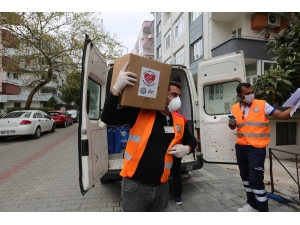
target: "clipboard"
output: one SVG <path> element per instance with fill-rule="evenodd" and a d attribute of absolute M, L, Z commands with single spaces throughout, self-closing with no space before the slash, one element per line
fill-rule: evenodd
<path fill-rule="evenodd" d="M 298 88 L 291 96 L 282 106 L 283 107 L 290 107 L 294 106 L 295 107 L 291 110 L 290 114 L 291 118 L 292 116 L 296 111 L 298 107 L 299 109 L 300 103 L 300 88 Z"/>

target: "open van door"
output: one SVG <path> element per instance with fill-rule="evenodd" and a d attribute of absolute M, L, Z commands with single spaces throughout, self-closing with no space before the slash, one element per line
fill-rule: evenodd
<path fill-rule="evenodd" d="M 79 174 L 79 180 L 81 192 L 83 195 L 98 182 L 103 175 L 107 172 L 108 168 L 107 134 L 106 125 L 100 119 L 101 111 L 106 97 L 105 92 L 107 73 L 107 64 L 105 59 L 100 52 L 87 35 L 86 35 L 82 60 L 81 84 L 80 95 L 80 99 L 78 137 Z"/>
<path fill-rule="evenodd" d="M 227 163 L 231 164 L 236 162 L 235 146 L 236 140 L 236 130 L 231 130 L 228 126 L 228 116 L 231 112 L 231 106 L 236 103 L 236 87 L 241 82 L 245 82 L 246 78 L 245 73 L 245 68 L 243 51 L 238 51 L 205 60 L 199 63 L 197 81 L 197 85 L 199 104 L 200 132 L 201 144 L 201 149 L 204 161 L 214 163 Z"/>

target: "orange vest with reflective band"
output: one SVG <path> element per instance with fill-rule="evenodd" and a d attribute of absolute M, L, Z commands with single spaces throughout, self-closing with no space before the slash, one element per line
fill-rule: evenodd
<path fill-rule="evenodd" d="M 151 110 L 141 109 L 136 122 L 134 126 L 130 130 L 129 136 L 126 147 L 124 155 L 123 168 L 119 174 L 123 177 L 132 177 L 136 171 L 137 167 L 146 147 L 148 140 L 150 136 L 155 119 L 156 115 L 156 110 Z M 172 113 L 174 133 L 175 135 L 168 148 L 165 155 L 164 166 L 164 170 L 160 180 L 161 184 L 162 183 L 166 182 L 169 176 L 173 161 L 172 155 L 167 153 L 173 145 L 177 142 L 182 139 L 184 131 L 184 120 L 183 118 Z"/>
<path fill-rule="evenodd" d="M 270 129 L 268 116 L 265 115 L 265 100 L 258 100 L 254 99 L 250 107 L 248 116 L 243 118 L 243 112 L 240 106 L 240 102 L 239 102 L 232 106 L 232 112 L 236 119 L 237 131 L 237 144 L 242 145 L 248 145 L 248 144 L 257 148 L 265 148 L 269 144 L 270 140 Z"/>

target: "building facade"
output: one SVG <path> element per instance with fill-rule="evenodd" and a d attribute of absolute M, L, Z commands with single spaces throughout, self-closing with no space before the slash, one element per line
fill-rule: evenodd
<path fill-rule="evenodd" d="M 264 74 L 264 71 L 277 64 L 271 59 L 275 56 L 268 52 L 265 45 L 277 35 L 280 31 L 286 27 L 287 22 L 283 17 L 283 12 L 267 12 L 263 13 L 259 12 L 154 12 L 154 20 L 149 31 L 154 35 L 154 41 L 150 46 L 156 60 L 170 64 L 182 64 L 189 67 L 195 81 L 197 83 L 198 64 L 203 60 L 228 53 L 243 50 L 244 54 L 245 70 L 247 82 L 255 84 L 257 76 Z M 299 111 L 289 121 L 280 121 L 270 118 L 271 134 L 271 142 L 269 147 L 278 148 L 287 151 L 297 153 L 299 148 L 300 136 L 297 134 L 300 128 L 299 117 Z M 209 87 L 209 90 L 215 98 L 214 101 L 224 101 L 222 84 Z M 281 157 L 292 157 L 284 153 L 278 155 Z M 230 108 L 233 102 L 226 107 Z M 280 109 L 282 107 L 275 107 Z"/>
<path fill-rule="evenodd" d="M 25 107 L 26 102 L 32 88 L 27 88 L 32 81 L 32 74 L 21 74 L 17 72 L 19 67 L 21 67 L 18 62 L 14 61 L 13 56 L 18 50 L 21 44 L 18 38 L 14 35 L 8 30 L 4 28 L 0 22 L 0 113 L 3 114 L 7 108 Z M 48 100 L 52 97 L 54 97 L 58 103 L 64 103 L 58 96 L 59 93 L 58 86 L 62 84 L 64 79 L 56 74 L 54 74 L 52 80 L 44 86 L 34 95 L 32 100 L 31 107 L 37 108 L 41 108 L 46 106 Z M 44 59 L 40 56 L 39 65 L 40 66 L 44 65 Z M 39 80 L 43 81 L 42 74 L 35 80 Z M 33 49 L 32 54 L 37 54 Z"/>
<path fill-rule="evenodd" d="M 147 20 L 143 22 L 141 31 L 140 32 L 133 50 L 132 49 L 132 53 L 146 58 L 153 59 L 154 59 L 154 54 L 152 50 L 151 52 L 151 45 L 154 41 L 154 35 L 151 33 L 150 28 L 153 21 L 147 21 Z"/>
<path fill-rule="evenodd" d="M 5 72 L 4 74 L 4 70 L 11 70 L 11 71 L 15 70 L 18 65 L 14 60 L 9 57 L 5 55 L 3 55 L 4 49 L 11 48 L 18 48 L 19 44 L 19 40 L 12 34 L 7 30 L 3 29 L 2 25 L 0 23 L 0 96 L 3 95 L 15 95 L 19 94 L 19 88 L 18 84 L 7 78 Z M 2 104 L 0 102 L 0 110 Z"/>

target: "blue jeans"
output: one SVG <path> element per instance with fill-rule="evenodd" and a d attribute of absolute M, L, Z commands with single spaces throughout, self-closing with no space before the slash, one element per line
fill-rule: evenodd
<path fill-rule="evenodd" d="M 167 182 L 155 185 L 150 185 L 140 184 L 128 178 L 122 178 L 122 186 L 121 191 L 123 212 L 163 212 L 167 208 L 169 200 L 169 185 L 167 180 Z"/>
<path fill-rule="evenodd" d="M 264 182 L 263 183 L 264 177 L 264 165 L 266 154 L 266 148 L 256 148 L 250 145 L 243 146 L 237 144 L 235 145 L 236 151 L 237 162 L 239 167 L 240 173 L 247 196 L 247 203 L 260 212 L 268 212 L 268 202 L 266 194 Z"/>

